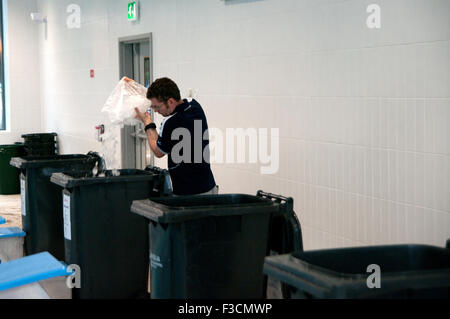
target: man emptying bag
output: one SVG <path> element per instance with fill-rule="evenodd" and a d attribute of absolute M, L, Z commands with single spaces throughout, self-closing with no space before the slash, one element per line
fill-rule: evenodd
<path fill-rule="evenodd" d="M 165 118 L 161 125 L 159 135 L 149 112 L 141 112 L 137 107 L 135 110 L 138 118 L 144 123 L 149 146 L 158 159 L 168 155 L 168 165 L 174 195 L 196 195 L 218 194 L 218 189 L 210 166 L 209 139 L 207 132 L 208 128 L 205 114 L 200 104 L 195 100 L 190 101 L 181 98 L 179 89 L 175 82 L 168 78 L 162 78 L 153 82 L 147 91 L 147 97 L 151 102 L 151 108 Z M 126 77 L 125 81 L 134 81 Z"/>

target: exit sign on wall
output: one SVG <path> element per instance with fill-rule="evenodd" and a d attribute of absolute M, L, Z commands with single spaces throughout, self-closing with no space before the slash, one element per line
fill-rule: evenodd
<path fill-rule="evenodd" d="M 136 21 L 138 16 L 138 5 L 137 1 L 133 1 L 133 2 L 128 3 L 128 20 L 131 21 Z"/>

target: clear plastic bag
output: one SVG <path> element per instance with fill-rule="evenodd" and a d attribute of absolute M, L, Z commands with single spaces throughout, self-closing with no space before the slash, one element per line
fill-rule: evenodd
<path fill-rule="evenodd" d="M 126 81 L 123 77 L 116 86 L 108 98 L 101 111 L 107 113 L 112 124 L 119 125 L 134 125 L 139 123 L 140 121 L 134 117 L 136 116 L 135 108 L 138 108 L 140 112 L 146 112 L 152 103 L 146 98 L 147 88 L 134 81 Z"/>

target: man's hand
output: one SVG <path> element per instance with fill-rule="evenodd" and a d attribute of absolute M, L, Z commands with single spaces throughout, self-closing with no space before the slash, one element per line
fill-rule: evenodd
<path fill-rule="evenodd" d="M 136 118 L 138 118 L 143 122 L 145 126 L 153 122 L 151 117 L 149 113 L 147 112 L 140 112 L 138 108 L 135 108 L 136 114 Z"/>
<path fill-rule="evenodd" d="M 134 82 L 134 80 L 129 78 L 125 76 L 123 79 L 124 81 L 129 83 L 130 82 Z"/>
<path fill-rule="evenodd" d="M 160 151 L 157 146 L 158 135 L 156 130 L 151 129 L 146 131 L 147 139 L 150 147 L 153 152 L 157 158 L 161 158 L 165 156 L 165 154 Z M 136 118 L 138 118 L 143 122 L 145 126 L 152 123 L 153 122 L 151 117 L 149 113 L 147 112 L 140 112 L 138 108 L 135 108 L 136 116 Z"/>

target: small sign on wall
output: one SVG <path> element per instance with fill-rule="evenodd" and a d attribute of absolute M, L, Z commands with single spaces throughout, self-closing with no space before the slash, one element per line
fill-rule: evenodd
<path fill-rule="evenodd" d="M 138 5 L 137 1 L 133 1 L 128 3 L 128 20 L 131 21 L 136 21 L 138 18 Z"/>
<path fill-rule="evenodd" d="M 95 73 L 94 69 L 91 69 L 90 72 L 90 78 L 94 78 L 95 77 Z"/>

